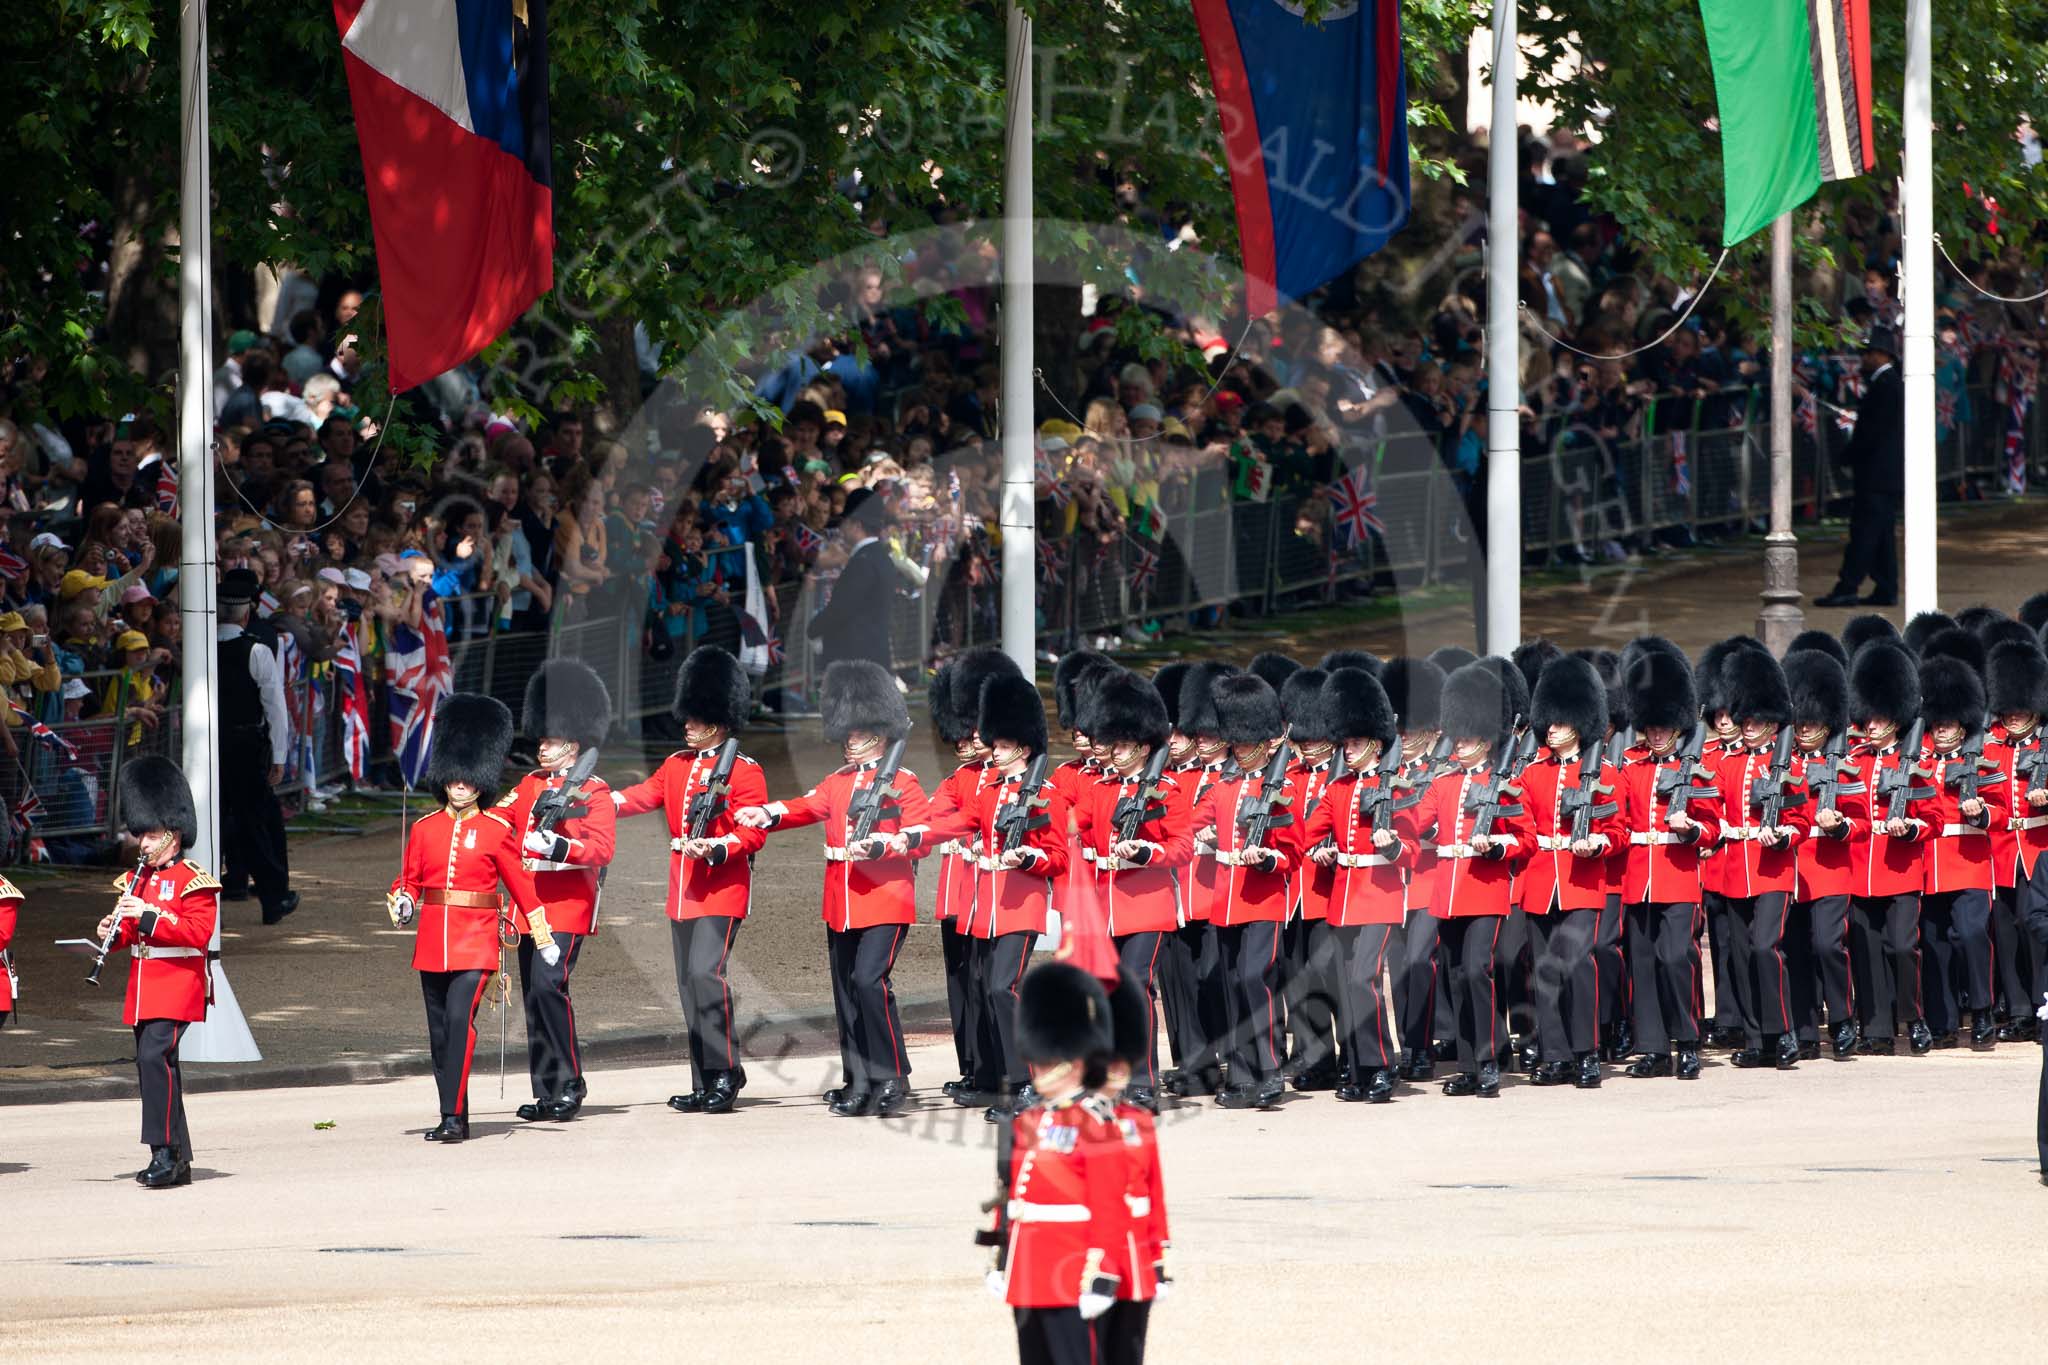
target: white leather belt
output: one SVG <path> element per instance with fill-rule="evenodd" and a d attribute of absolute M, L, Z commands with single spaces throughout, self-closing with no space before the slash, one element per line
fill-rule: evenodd
<path fill-rule="evenodd" d="M 1136 870 L 1145 865 L 1133 862 L 1127 862 L 1112 856 L 1095 856 L 1090 852 L 1088 858 L 1098 872 L 1113 872 L 1121 870 Z"/>
<path fill-rule="evenodd" d="M 1973 825 L 1956 823 L 1942 825 L 1940 832 L 1940 837 L 1948 838 L 1970 836 L 1988 837 L 1988 830 Z"/>
<path fill-rule="evenodd" d="M 1548 835 L 1540 834 L 1535 837 L 1538 850 L 1552 852 L 1569 851 L 1572 840 L 1569 835 Z"/>
<path fill-rule="evenodd" d="M 1468 859 L 1480 855 L 1468 844 L 1441 844 L 1434 846 L 1433 852 L 1441 858 Z"/>
<path fill-rule="evenodd" d="M 843 847 L 826 846 L 824 850 L 825 859 L 828 863 L 833 862 L 866 861 L 863 859 L 855 858 Z"/>
<path fill-rule="evenodd" d="M 1362 868 L 1392 865 L 1395 860 L 1389 856 L 1377 853 L 1363 854 L 1340 852 L 1335 857 L 1335 866 L 1346 868 Z"/>
<path fill-rule="evenodd" d="M 1683 842 L 1683 836 L 1673 831 L 1631 831 L 1629 841 L 1633 845 L 1668 845 Z"/>
<path fill-rule="evenodd" d="M 1098 861 L 1099 856 L 1095 849 L 1083 846 L 1080 850 L 1080 855 L 1084 861 L 1094 863 Z M 1105 859 L 1113 863 L 1114 859 Z"/>
<path fill-rule="evenodd" d="M 1755 841 L 1763 838 L 1765 831 L 1757 827 L 1741 827 L 1729 826 L 1724 823 L 1722 827 L 1723 838 L 1732 841 Z"/>
<path fill-rule="evenodd" d="M 162 946 L 147 944 L 136 944 L 129 947 L 132 957 L 143 960 L 154 958 L 162 959 L 204 957 L 205 950 L 193 947 L 177 946 Z"/>
<path fill-rule="evenodd" d="M 1272 850 L 1258 850 L 1260 856 L 1251 856 L 1249 850 L 1219 850 L 1214 856 L 1219 864 L 1229 866 L 1243 866 L 1262 868 L 1273 854 Z"/>
<path fill-rule="evenodd" d="M 958 840 L 948 840 L 939 844 L 935 852 L 941 856 L 970 856 L 969 846 Z"/>
<path fill-rule="evenodd" d="M 576 864 L 534 859 L 522 859 L 522 866 L 529 872 L 550 872 L 577 870 L 582 866 Z"/>
<path fill-rule="evenodd" d="M 1149 1196 L 1134 1196 L 1126 1195 L 1125 1200 L 1129 1214 L 1135 1218 L 1148 1216 L 1151 1210 L 1151 1202 Z"/>
<path fill-rule="evenodd" d="M 1007 1214 L 1011 1223 L 1085 1223 L 1091 1220 L 1091 1211 L 1086 1204 L 1043 1204 L 1014 1199 L 1008 1202 Z"/>
<path fill-rule="evenodd" d="M 2015 831 L 2024 831 L 2048 826 L 2048 815 L 2031 815 L 2033 816 L 2015 817 L 2011 820 L 2010 828 Z"/>
<path fill-rule="evenodd" d="M 1002 860 L 1002 855 L 985 855 L 972 857 L 969 859 L 979 870 L 988 872 L 1007 871 L 1030 872 L 1035 864 L 1028 862 L 1016 868 L 1006 867 Z"/>
<path fill-rule="evenodd" d="M 1214 845 L 1198 842 L 1194 846 L 1196 856 L 1215 858 L 1219 855 L 1217 849 Z"/>

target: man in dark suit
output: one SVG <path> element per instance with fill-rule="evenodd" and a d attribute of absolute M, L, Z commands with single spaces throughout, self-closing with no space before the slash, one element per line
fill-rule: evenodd
<path fill-rule="evenodd" d="M 906 581 L 893 562 L 885 536 L 890 516 L 884 497 L 862 487 L 847 497 L 841 529 L 851 551 L 826 605 L 811 617 L 810 636 L 820 644 L 822 666 L 846 660 L 869 660 L 888 670 L 891 664 L 890 629 L 895 601 Z"/>
<path fill-rule="evenodd" d="M 1903 383 L 1897 363 L 1897 344 L 1891 328 L 1875 327 L 1864 345 L 1861 362 L 1867 384 L 1852 436 L 1842 456 L 1853 472 L 1854 488 L 1849 535 L 1836 585 L 1830 593 L 1816 600 L 1817 607 L 1892 606 L 1898 602 L 1898 559 L 1895 534 L 1902 507 L 1904 486 Z M 1872 579 L 1873 591 L 1868 597 L 1857 596 L 1864 577 Z"/>

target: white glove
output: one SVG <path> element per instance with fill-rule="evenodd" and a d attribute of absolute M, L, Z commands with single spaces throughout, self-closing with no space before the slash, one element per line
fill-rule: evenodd
<path fill-rule="evenodd" d="M 1089 1293 L 1083 1293 L 1079 1299 L 1079 1314 L 1084 1321 L 1091 1321 L 1100 1317 L 1115 1305 L 1116 1300 L 1114 1296 Z"/>
<path fill-rule="evenodd" d="M 416 905 L 413 898 L 407 893 L 391 893 L 387 898 L 387 908 L 391 921 L 395 927 L 403 928 L 409 926 L 413 920 L 416 912 Z"/>
<path fill-rule="evenodd" d="M 2045 1002 L 2036 1012 L 2037 1018 L 2048 1023 L 2048 1002 Z"/>
<path fill-rule="evenodd" d="M 985 1275 L 985 1285 L 989 1293 L 1000 1300 L 1006 1297 L 1006 1286 L 1003 1274 L 1000 1270 L 991 1269 Z"/>
<path fill-rule="evenodd" d="M 553 835 L 537 831 L 528 831 L 524 838 L 523 847 L 525 852 L 538 856 L 552 856 L 555 845 L 555 839 Z"/>
<path fill-rule="evenodd" d="M 539 955 L 545 964 L 551 968 L 558 966 L 562 959 L 562 951 L 558 944 L 551 943 L 539 948 Z"/>

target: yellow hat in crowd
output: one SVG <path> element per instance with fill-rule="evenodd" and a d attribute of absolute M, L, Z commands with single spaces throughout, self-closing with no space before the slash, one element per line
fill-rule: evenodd
<path fill-rule="evenodd" d="M 8 611 L 0 615 L 0 634 L 24 631 L 28 629 L 26 622 L 20 613 L 16 611 Z"/>
<path fill-rule="evenodd" d="M 90 574 L 83 570 L 75 569 L 67 572 L 61 580 L 59 592 L 60 600 L 68 600 L 89 589 L 104 589 L 109 583 L 108 579 Z"/>
<path fill-rule="evenodd" d="M 148 638 L 139 631 L 129 630 L 120 634 L 115 641 L 116 651 L 123 652 L 139 649 L 146 649 L 150 647 Z"/>

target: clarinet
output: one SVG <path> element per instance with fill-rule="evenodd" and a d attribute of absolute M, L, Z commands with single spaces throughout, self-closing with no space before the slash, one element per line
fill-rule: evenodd
<path fill-rule="evenodd" d="M 120 931 L 120 918 L 117 914 L 107 934 L 98 947 L 92 968 L 85 980 L 97 987 L 106 960 L 113 948 L 114 942 Z M 130 877 L 126 894 L 136 894 L 148 865 L 150 855 L 145 850 L 138 858 L 138 862 Z"/>

